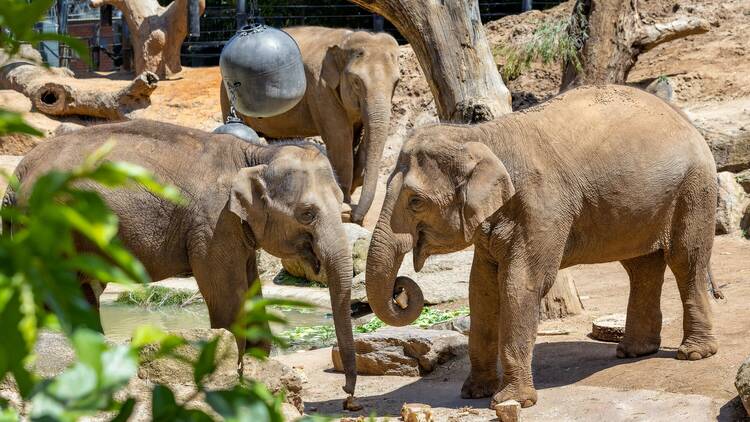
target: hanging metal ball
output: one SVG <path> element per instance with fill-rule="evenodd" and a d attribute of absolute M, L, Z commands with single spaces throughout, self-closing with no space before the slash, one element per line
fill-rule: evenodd
<path fill-rule="evenodd" d="M 244 115 L 252 117 L 271 117 L 288 111 L 300 101 L 306 90 L 306 82 L 301 54 L 298 46 L 292 37 L 283 31 L 263 25 L 251 24 L 240 29 L 224 47 L 220 57 L 220 68 L 229 98 L 237 110 Z"/>
<path fill-rule="evenodd" d="M 213 133 L 220 134 L 229 134 L 248 142 L 256 144 L 264 144 L 264 143 L 254 130 L 242 123 L 236 122 L 231 122 L 222 125 L 213 130 Z"/>

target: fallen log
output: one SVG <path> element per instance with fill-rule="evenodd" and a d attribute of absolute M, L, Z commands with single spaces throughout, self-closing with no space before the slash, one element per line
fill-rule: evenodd
<path fill-rule="evenodd" d="M 106 79 L 76 79 L 68 69 L 49 69 L 27 61 L 17 61 L 0 67 L 0 89 L 12 89 L 24 94 L 30 99 L 35 109 L 47 115 L 60 116 L 68 116 L 72 115 L 96 117 L 111 120 L 125 120 L 130 111 L 150 106 L 150 95 L 156 87 L 159 79 L 154 73 L 147 71 L 143 72 L 130 82 L 126 84 Z"/>

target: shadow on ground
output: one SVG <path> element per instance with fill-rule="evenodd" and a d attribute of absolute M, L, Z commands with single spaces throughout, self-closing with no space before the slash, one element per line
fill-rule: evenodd
<path fill-rule="evenodd" d="M 578 341 L 539 343 L 534 348 L 533 371 L 536 388 L 540 390 L 573 384 L 586 378 L 599 371 L 619 365 L 628 364 L 645 359 L 673 359 L 676 351 L 665 348 L 653 355 L 632 359 L 619 359 L 615 356 L 616 344 L 612 343 Z M 364 396 L 357 398 L 367 411 L 360 412 L 364 414 L 376 408 L 379 414 L 399 414 L 402 404 L 406 402 L 417 402 L 439 407 L 458 409 L 463 407 L 486 408 L 489 404 L 489 399 L 461 399 L 460 394 L 461 386 L 469 371 L 468 357 L 463 357 L 443 365 L 433 372 L 412 383 L 382 395 Z M 306 408 L 317 408 L 318 412 L 329 414 L 341 413 L 341 399 L 306 403 Z M 347 413 L 352 416 L 357 413 Z"/>

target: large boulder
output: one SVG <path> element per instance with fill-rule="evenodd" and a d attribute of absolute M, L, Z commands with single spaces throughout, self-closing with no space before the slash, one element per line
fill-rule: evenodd
<path fill-rule="evenodd" d="M 229 388 L 239 382 L 238 363 L 238 352 L 234 336 L 228 331 L 224 329 L 213 329 L 203 328 L 177 331 L 173 334 L 179 335 L 190 342 L 209 341 L 215 338 L 219 339 L 216 354 L 216 369 L 212 376 L 204 383 L 213 388 Z M 148 345 L 141 351 L 141 364 L 138 370 L 138 378 L 155 383 L 169 385 L 194 385 L 193 370 L 192 366 L 185 362 L 171 357 L 157 357 L 158 345 Z M 199 354 L 199 349 L 190 343 L 178 348 L 173 352 L 190 361 L 195 361 Z"/>
<path fill-rule="evenodd" d="M 750 131 L 742 131 L 735 133 L 725 133 L 705 130 L 700 130 L 706 139 L 713 154 L 719 171 L 724 171 L 739 172 L 743 170 L 750 169 Z"/>
<path fill-rule="evenodd" d="M 271 392 L 275 394 L 284 391 L 286 402 L 292 405 L 300 412 L 304 412 L 304 404 L 301 396 L 304 382 L 303 378 L 292 368 L 280 362 L 273 359 L 267 359 L 263 361 L 247 356 L 243 356 L 243 377 L 245 378 L 259 381 L 266 385 Z"/>
<path fill-rule="evenodd" d="M 364 271 L 367 252 L 371 235 L 370 231 L 358 225 L 350 223 L 343 223 L 347 237 L 348 246 L 352 253 L 354 272 L 354 276 Z M 283 259 L 281 263 L 285 271 L 294 276 L 327 285 L 327 277 L 323 268 L 317 275 L 312 268 L 304 261 L 297 259 Z"/>
<path fill-rule="evenodd" d="M 719 190 L 716 219 L 716 234 L 729 234 L 734 233 L 740 230 L 740 224 L 747 208 L 750 203 L 750 199 L 738 182 L 735 175 L 730 172 L 722 172 L 718 174 L 718 184 Z"/>
<path fill-rule="evenodd" d="M 748 357 L 742 364 L 739 369 L 736 377 L 735 384 L 738 391 L 739 396 L 745 408 L 746 412 L 750 415 L 750 357 Z"/>
<path fill-rule="evenodd" d="M 459 356 L 466 354 L 468 346 L 467 337 L 455 331 L 420 329 L 415 327 L 384 328 L 374 332 L 355 336 L 355 345 L 357 369 L 358 373 L 364 375 L 383 375 L 416 376 L 431 372 L 440 364 Z M 332 354 L 334 368 L 338 371 L 343 371 L 343 366 L 337 345 L 333 347 Z"/>
<path fill-rule="evenodd" d="M 747 194 L 750 194 L 750 169 L 748 169 L 736 174 L 736 180 Z"/>

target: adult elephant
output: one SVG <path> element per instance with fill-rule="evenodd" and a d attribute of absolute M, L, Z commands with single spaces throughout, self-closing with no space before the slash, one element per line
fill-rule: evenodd
<path fill-rule="evenodd" d="M 245 122 L 259 133 L 268 138 L 281 138 L 321 136 L 326 146 L 328 156 L 337 175 L 346 202 L 350 204 L 352 191 L 361 185 L 362 191 L 358 203 L 351 212 L 351 221 L 361 224 L 374 199 L 380 162 L 389 129 L 392 96 L 399 77 L 398 44 L 389 34 L 320 27 L 293 27 L 284 30 L 299 44 L 304 63 L 307 85 L 306 93 L 300 102 L 290 111 L 271 118 L 253 118 L 242 116 Z M 223 83 L 221 89 L 221 105 L 224 118 L 229 114 L 229 103 Z"/>
<path fill-rule="evenodd" d="M 176 185 L 188 200 L 186 205 L 177 205 L 155 196 L 143 189 L 113 190 L 92 184 L 88 187 L 98 192 L 119 218 L 119 239 L 142 263 L 154 281 L 193 272 L 208 309 L 211 326 L 215 328 L 229 328 L 238 315 L 250 284 L 257 281 L 256 250 L 261 247 L 276 257 L 304 259 L 315 270 L 326 269 L 337 338 L 345 357 L 346 392 L 354 394 L 356 374 L 350 315 L 350 291 L 352 275 L 352 260 L 340 215 L 342 196 L 327 158 L 316 146 L 306 143 L 265 146 L 248 143 L 230 135 L 218 135 L 158 122 L 138 120 L 83 129 L 50 139 L 32 150 L 20 163 L 15 172 L 21 183 L 21 192 L 28 192 L 30 186 L 39 176 L 53 169 L 69 169 L 82 163 L 85 158 L 111 139 L 117 143 L 107 158 L 141 165 L 153 172 L 160 181 Z M 103 289 L 94 280 L 82 280 L 82 286 L 89 302 L 98 307 L 98 296 Z M 23 202 L 25 198 L 9 191 L 4 199 L 4 204 Z M 241 353 L 246 343 L 238 341 Z"/>
<path fill-rule="evenodd" d="M 667 264 L 674 273 L 683 303 L 684 336 L 676 356 L 680 359 L 698 360 L 716 354 L 707 290 L 710 259 L 714 233 L 717 190 L 715 160 L 700 134 L 683 115 L 655 96 L 633 88 L 619 86 L 575 88 L 535 108 L 474 126 L 437 125 L 419 130 L 406 141 L 388 184 L 385 202 L 372 237 L 366 268 L 366 289 L 370 305 L 379 318 L 390 325 L 407 325 L 419 315 L 423 305 L 422 293 L 413 280 L 396 275 L 405 254 L 413 250 L 414 268 L 419 272 L 428 256 L 456 251 L 473 244 L 475 248 L 469 288 L 471 319 L 469 342 L 471 371 L 463 386 L 462 395 L 469 398 L 493 396 L 494 403 L 514 399 L 526 407 L 538 401 L 531 373 L 532 352 L 536 336 L 540 302 L 554 282 L 558 269 L 574 265 L 620 261 L 629 274 L 631 285 L 624 340 L 617 346 L 617 357 L 626 358 L 654 353 L 659 349 L 661 324 L 660 295 Z M 394 295 L 406 296 L 406 307 L 394 302 Z M 498 354 L 504 374 L 498 373 Z"/>

